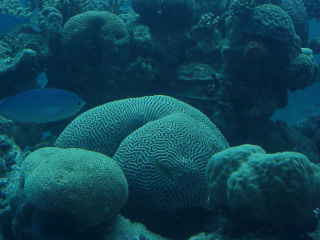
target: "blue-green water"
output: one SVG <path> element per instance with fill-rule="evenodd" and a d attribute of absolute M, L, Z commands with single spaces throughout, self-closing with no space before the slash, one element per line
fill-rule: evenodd
<path fill-rule="evenodd" d="M 319 240 L 320 197 L 320 0 L 288 0 L 278 1 L 256 0 L 71 0 L 0 0 L 0 240 L 77 240 L 81 239 L 114 240 Z"/>

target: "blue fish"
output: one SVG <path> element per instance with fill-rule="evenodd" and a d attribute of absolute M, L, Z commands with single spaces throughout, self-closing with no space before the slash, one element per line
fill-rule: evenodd
<path fill-rule="evenodd" d="M 60 89 L 50 88 L 44 88 L 42 89 L 37 89 L 29 90 L 7 98 L 0 102 L 0 114 L 9 119 L 15 122 L 20 123 L 35 123 L 39 124 L 43 123 L 54 122 L 66 119 L 75 115 L 79 112 L 86 103 L 79 96 L 72 92 Z"/>
<path fill-rule="evenodd" d="M 36 32 L 40 32 L 39 26 L 36 25 L 34 19 L 38 17 L 38 11 L 37 9 L 33 11 L 30 17 L 25 17 L 8 14 L 2 13 L 0 13 L 0 35 L 3 35 L 9 33 L 16 28 L 24 24 L 30 24 L 31 28 Z"/>
<path fill-rule="evenodd" d="M 29 22 L 29 18 L 6 14 L 1 13 L 0 16 L 0 34 L 5 34 L 9 32 L 19 25 L 25 24 Z"/>

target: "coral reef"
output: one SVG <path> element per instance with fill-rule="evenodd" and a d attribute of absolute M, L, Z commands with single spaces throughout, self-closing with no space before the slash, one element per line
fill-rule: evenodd
<path fill-rule="evenodd" d="M 310 162 L 307 157 L 299 153 L 291 152 L 287 152 L 268 154 L 260 147 L 252 145 L 240 145 L 242 146 L 233 147 L 214 155 L 209 161 L 207 168 L 209 187 L 209 201 L 212 208 L 225 207 L 234 221 L 241 225 L 248 224 L 254 227 L 258 224 L 267 226 L 271 228 L 286 232 L 290 231 L 294 232 L 315 230 L 316 225 L 316 220 L 313 211 L 317 206 L 317 202 L 319 198 L 319 192 L 318 188 L 319 180 L 319 170 L 318 166 Z"/>
<path fill-rule="evenodd" d="M 106 11 L 89 11 L 70 18 L 65 24 L 63 28 L 62 39 L 62 43 L 65 54 L 70 58 L 75 58 L 84 57 L 84 61 L 92 62 L 99 59 L 99 56 L 95 56 L 94 54 L 100 53 L 102 59 L 108 57 L 108 59 L 103 62 L 106 64 L 113 61 L 115 57 L 119 54 L 119 48 L 123 48 L 128 42 L 128 32 L 125 25 L 121 19 L 116 15 Z"/>
<path fill-rule="evenodd" d="M 87 97 L 88 102 L 96 104 L 101 104 L 111 99 L 107 96 L 118 95 L 119 91 L 117 89 L 123 77 L 124 71 L 120 70 L 127 61 L 129 53 L 129 34 L 126 26 L 122 20 L 116 15 L 107 11 L 88 11 L 77 15 L 69 19 L 64 25 L 62 33 L 60 50 L 57 58 L 52 61 L 48 71 L 48 76 L 54 81 L 50 82 L 56 87 L 67 88 L 80 94 Z"/>
<path fill-rule="evenodd" d="M 204 168 L 208 159 L 213 153 L 225 149 L 229 144 L 214 124 L 203 114 L 189 105 L 170 97 L 164 96 L 151 96 L 140 98 L 131 98 L 112 102 L 95 108 L 84 113 L 77 118 L 61 133 L 56 142 L 57 147 L 74 147 L 97 151 L 113 157 L 118 161 L 128 178 L 130 193 L 129 205 L 142 207 L 160 211 L 174 212 L 178 208 L 205 206 L 205 187 Z M 199 188 L 195 188 L 191 191 L 190 187 L 193 181 L 199 182 Z M 147 200 L 148 206 L 144 205 Z"/>
<path fill-rule="evenodd" d="M 306 54 L 302 53 L 293 60 L 288 67 L 288 75 L 289 83 L 288 81 L 289 89 L 292 90 L 302 89 L 305 87 L 310 85 L 315 82 L 317 74 L 318 69 L 318 65 L 315 63 L 314 58 L 313 56 L 309 56 Z"/>
<path fill-rule="evenodd" d="M 282 0 L 280 4 L 279 4 L 281 8 L 285 10 L 289 15 L 291 17 L 295 27 L 296 33 L 300 36 L 302 40 L 306 41 L 308 37 L 308 23 L 307 25 L 308 16 L 306 8 L 303 0 Z"/>
<path fill-rule="evenodd" d="M 32 88 L 37 86 L 37 82 L 35 80 L 36 75 L 36 71 L 31 70 L 36 66 L 39 65 L 37 52 L 32 49 L 27 49 L 22 50 L 12 57 L 4 58 L 0 60 L 0 77 L 2 84 L 2 88 L 0 93 L 3 97 L 13 95 L 18 92 L 21 91 Z M 24 78 L 19 77 L 21 73 L 26 73 Z M 26 80 L 25 77 L 30 79 Z"/>
<path fill-rule="evenodd" d="M 29 227 L 33 228 L 35 227 L 45 231 L 46 225 L 52 221 L 60 219 L 61 228 L 68 227 L 69 231 L 80 232 L 84 232 L 103 223 L 110 223 L 124 205 L 127 199 L 128 193 L 128 188 L 126 179 L 121 169 L 115 161 L 101 154 L 80 149 L 61 149 L 60 148 L 42 148 L 28 155 L 22 164 L 22 190 L 24 195 L 21 205 L 26 204 L 31 206 L 24 207 L 20 215 L 16 221 L 22 223 L 23 217 L 27 219 L 31 216 L 32 220 L 29 223 Z M 16 224 L 16 235 L 21 235 L 28 226 Z"/>
<path fill-rule="evenodd" d="M 178 96 L 188 99 L 192 99 L 207 100 L 211 99 L 218 95 L 218 88 L 220 84 L 220 78 L 221 78 L 220 74 L 216 73 L 214 69 L 210 65 L 206 64 L 198 63 L 188 63 L 190 64 L 181 65 L 177 70 L 177 79 L 175 88 L 178 92 Z"/>
<path fill-rule="evenodd" d="M 185 28 L 189 26 L 193 23 L 195 16 L 195 1 L 191 0 L 176 0 L 172 1 L 168 0 L 161 1 L 159 0 L 155 1 L 141 0 L 133 0 L 132 4 L 135 11 L 140 15 L 141 19 L 144 23 L 153 27 L 156 29 L 161 29 L 165 28 L 166 32 L 170 29 L 177 31 Z"/>
<path fill-rule="evenodd" d="M 124 171 L 128 180 L 130 195 L 128 205 L 132 207 L 143 209 L 148 208 L 154 211 L 173 212 L 178 209 L 186 209 L 194 207 L 202 207 L 206 206 L 206 184 L 204 171 L 207 161 L 212 154 L 222 149 L 220 140 L 216 138 L 214 131 L 204 124 L 199 123 L 187 115 L 182 113 L 175 113 L 148 123 L 132 133 L 122 141 L 114 155 L 114 159 L 118 162 Z M 192 184 L 197 181 L 197 185 Z M 144 202 L 148 202 L 147 207 Z"/>
<path fill-rule="evenodd" d="M 274 5 L 270 4 L 264 4 L 254 8 L 251 18 L 249 18 L 253 21 L 248 22 L 248 24 L 244 26 L 244 28 L 242 31 L 252 37 L 259 37 L 265 40 L 273 40 L 281 42 L 294 42 L 296 37 L 296 32 L 292 20 L 289 15 L 285 11 L 278 7 Z"/>
<path fill-rule="evenodd" d="M 87 102 L 86 111 L 74 119 L 42 124 L 22 124 L 0 117 L 0 236 L 7 240 L 78 239 L 135 240 L 162 240 L 161 234 L 171 239 L 234 240 L 289 240 L 317 239 L 318 232 L 309 235 L 319 221 L 319 189 L 320 133 L 318 104 L 305 100 L 313 107 L 312 118 L 303 111 L 301 123 L 294 119 L 292 124 L 273 119 L 276 111 L 290 103 L 291 91 L 304 91 L 319 80 L 319 63 L 320 41 L 309 23 L 310 19 L 319 19 L 320 0 L 224 0 L 220 1 L 198 0 L 60 0 L 0 0 L 0 97 L 4 98 L 34 88 L 48 87 L 73 91 Z M 47 84 L 39 85 L 39 75 L 45 76 Z"/>
<path fill-rule="evenodd" d="M 217 140 L 216 143 L 218 148 L 222 149 L 228 146 L 227 142 L 216 126 L 202 113 L 198 110 L 183 102 L 171 97 L 162 95 L 157 95 L 138 98 L 129 98 L 117 101 L 110 102 L 92 109 L 82 114 L 69 124 L 60 135 L 56 142 L 56 146 L 61 147 L 78 147 L 103 153 L 109 156 L 113 156 L 122 140 L 148 122 L 156 120 L 175 113 L 184 113 L 195 120 L 203 124 L 213 131 Z M 113 117 L 109 117 L 110 113 Z"/>
<path fill-rule="evenodd" d="M 0 171 L 1 177 L 5 177 L 12 169 L 13 165 L 15 165 L 19 161 L 22 156 L 22 152 L 19 146 L 17 146 L 15 142 L 9 137 L 5 135 L 0 135 Z"/>
<path fill-rule="evenodd" d="M 60 11 L 57 9 L 53 7 L 45 7 L 40 11 L 38 19 L 39 27 L 48 42 L 49 47 L 52 52 L 57 51 L 57 50 L 62 32 L 63 28 L 63 17 Z"/>

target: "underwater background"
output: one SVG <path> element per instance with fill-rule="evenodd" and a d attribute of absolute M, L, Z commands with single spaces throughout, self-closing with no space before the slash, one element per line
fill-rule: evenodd
<path fill-rule="evenodd" d="M 0 240 L 78 240 L 82 239 L 107 240 L 320 240 L 320 0 L 0 0 Z"/>

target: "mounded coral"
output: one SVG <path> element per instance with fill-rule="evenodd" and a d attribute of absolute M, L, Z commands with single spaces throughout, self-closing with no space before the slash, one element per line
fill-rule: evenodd
<path fill-rule="evenodd" d="M 130 206 L 140 207 L 160 210 L 164 212 L 179 209 L 198 207 L 204 207 L 206 204 L 206 186 L 205 169 L 207 162 L 211 155 L 221 149 L 216 143 L 217 140 L 215 135 L 209 127 L 202 123 L 198 122 L 191 117 L 183 113 L 175 113 L 162 118 L 158 120 L 151 121 L 132 133 L 122 141 L 113 158 L 119 162 L 128 180 L 130 193 L 129 202 Z M 144 206 L 147 201 L 149 206 Z"/>
<path fill-rule="evenodd" d="M 223 149 L 228 145 L 226 140 L 222 134 L 218 129 L 203 113 L 189 105 L 172 97 L 161 95 L 155 95 L 146 97 L 130 98 L 113 101 L 93 108 L 80 115 L 66 127 L 56 140 L 56 147 L 77 147 L 103 153 L 109 156 L 113 156 L 122 141 L 134 131 L 138 129 L 148 122 L 160 119 L 174 113 L 183 113 L 204 124 L 209 127 L 217 139 L 216 143 L 219 148 Z"/>
<path fill-rule="evenodd" d="M 258 225 L 262 226 L 265 225 L 280 231 L 309 231 L 315 227 L 316 220 L 313 214 L 313 210 L 317 207 L 320 192 L 318 188 L 319 182 L 319 168 L 314 164 L 309 161 L 307 157 L 302 154 L 294 152 L 286 152 L 270 154 L 266 154 L 262 148 L 252 145 L 240 145 L 242 146 L 233 147 L 213 155 L 208 164 L 207 169 L 210 197 L 209 199 L 211 206 L 215 208 L 221 206 L 227 208 L 233 220 L 254 226 Z"/>
<path fill-rule="evenodd" d="M 249 35 L 255 37 L 259 37 L 265 40 L 273 40 L 281 42 L 287 42 L 291 43 L 295 41 L 297 36 L 295 30 L 294 25 L 291 18 L 286 11 L 285 11 L 278 6 L 271 4 L 264 4 L 254 8 L 252 15 L 246 25 L 244 26 L 243 31 Z"/>
<path fill-rule="evenodd" d="M 295 90 L 302 89 L 312 84 L 316 79 L 318 68 L 317 64 L 315 63 L 314 56 L 301 53 L 301 54 L 291 61 L 290 65 L 288 67 L 288 86 L 290 90 Z"/>
<path fill-rule="evenodd" d="M 74 59 L 71 61 L 79 61 L 87 63 L 99 63 L 114 62 L 113 58 L 118 59 L 128 54 L 125 48 L 129 41 L 129 35 L 125 23 L 116 15 L 107 11 L 87 11 L 87 12 L 74 16 L 65 23 L 62 33 L 62 46 L 66 57 Z"/>
<path fill-rule="evenodd" d="M 98 105 L 115 98 L 122 94 L 128 95 L 118 89 L 125 89 L 125 82 L 127 82 L 126 67 L 129 61 L 130 50 L 129 46 L 130 38 L 126 25 L 121 18 L 111 12 L 103 11 L 88 11 L 70 18 L 65 24 L 62 33 L 60 53 L 51 63 L 48 68 L 48 75 L 51 80 L 51 84 L 59 88 L 66 88 L 84 97 L 89 104 Z"/>
<path fill-rule="evenodd" d="M 287 92 L 290 87 L 290 83 L 288 80 L 288 66 L 301 52 L 300 46 L 301 42 L 299 37 L 296 33 L 294 25 L 290 16 L 281 7 L 271 4 L 263 4 L 255 7 L 248 7 L 248 14 L 244 17 L 236 14 L 227 19 L 226 24 L 227 34 L 225 43 L 221 51 L 224 62 L 224 76 L 231 80 L 229 93 L 230 99 L 234 108 L 237 109 L 236 114 L 238 118 L 237 124 L 241 125 L 243 129 L 254 124 L 258 125 L 255 121 L 269 118 L 277 108 L 285 105 L 287 100 Z M 248 120 L 253 122 L 248 124 Z M 247 130 L 239 130 L 244 132 Z"/>
<path fill-rule="evenodd" d="M 56 147 L 77 147 L 96 151 L 114 157 L 120 164 L 129 180 L 130 198 L 129 205 L 143 205 L 156 211 L 163 210 L 170 212 L 175 211 L 177 207 L 196 207 L 204 203 L 205 197 L 202 186 L 206 185 L 205 174 L 205 165 L 212 154 L 228 147 L 228 143 L 215 125 L 202 113 L 189 105 L 171 97 L 158 95 L 136 98 L 132 98 L 111 102 L 92 109 L 79 116 L 65 128 L 56 141 Z M 192 186 L 195 181 L 198 187 Z"/>
<path fill-rule="evenodd" d="M 225 150 L 214 155 L 209 161 L 207 165 L 207 172 L 208 182 L 209 196 L 208 200 L 211 208 L 215 208 L 224 207 L 228 204 L 228 180 L 231 174 L 237 171 L 240 167 L 252 153 L 266 153 L 262 148 L 258 146 L 248 145 L 242 145 L 237 147 L 232 147 Z"/>
<path fill-rule="evenodd" d="M 126 179 L 119 165 L 112 159 L 102 154 L 81 149 L 69 148 L 71 149 L 62 149 L 50 147 L 46 147 L 38 150 L 28 155 L 22 165 L 22 170 L 24 174 L 24 182 L 23 189 L 25 197 L 25 202 L 29 203 L 35 208 L 37 212 L 45 213 L 49 216 L 59 216 L 63 219 L 67 219 L 73 223 L 71 227 L 77 231 L 81 232 L 111 220 L 117 215 L 126 202 L 128 194 L 128 188 Z M 35 224 L 39 224 L 35 219 Z"/>
<path fill-rule="evenodd" d="M 303 0 L 282 0 L 280 5 L 291 17 L 296 27 L 296 23 L 297 25 L 304 24 L 306 20 L 307 22 L 307 14 L 305 5 Z"/>

